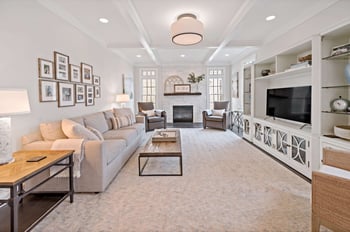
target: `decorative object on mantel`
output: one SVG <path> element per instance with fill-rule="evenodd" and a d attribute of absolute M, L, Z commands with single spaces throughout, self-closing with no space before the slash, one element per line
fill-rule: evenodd
<path fill-rule="evenodd" d="M 197 93 L 198 91 L 198 84 L 205 79 L 205 74 L 202 74 L 196 77 L 197 76 L 193 73 L 195 72 L 191 72 L 188 77 L 188 82 L 192 84 L 195 84 L 195 89 Z"/>
<path fill-rule="evenodd" d="M 27 90 L 23 89 L 0 89 L 0 99 L 3 99 L 0 102 L 0 160 L 0 164 L 4 164 L 7 163 L 15 161 L 12 156 L 11 137 L 11 118 L 8 116 L 30 113 L 30 107 L 29 103 Z"/>
<path fill-rule="evenodd" d="M 191 91 L 191 85 L 189 84 L 174 84 L 174 93 L 190 93 Z"/>
<path fill-rule="evenodd" d="M 173 93 L 174 89 L 174 85 L 177 84 L 184 84 L 184 82 L 182 78 L 177 75 L 173 75 L 171 76 L 170 76 L 165 80 L 164 85 L 164 93 Z"/>

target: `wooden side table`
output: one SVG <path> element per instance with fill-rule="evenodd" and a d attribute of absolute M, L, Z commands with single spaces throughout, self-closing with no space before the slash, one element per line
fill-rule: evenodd
<path fill-rule="evenodd" d="M 70 150 L 62 150 L 58 151 L 54 150 L 49 150 L 45 151 L 18 151 L 13 154 L 15 162 L 0 166 L 0 189 L 10 189 L 10 197 L 7 199 L 0 199 L 0 231 L 11 231 L 15 232 L 20 231 L 26 231 L 31 229 L 37 224 L 58 205 L 69 196 L 72 204 L 74 191 L 73 186 L 73 158 L 72 156 L 74 151 Z M 33 193 L 33 190 L 67 169 L 69 169 L 69 191 L 49 192 L 39 196 Z M 38 183 L 27 190 L 24 190 L 23 183 L 54 166 L 61 166 L 61 169 L 50 176 L 45 178 Z M 27 162 L 30 158 L 43 155 L 47 158 L 37 162 Z"/>

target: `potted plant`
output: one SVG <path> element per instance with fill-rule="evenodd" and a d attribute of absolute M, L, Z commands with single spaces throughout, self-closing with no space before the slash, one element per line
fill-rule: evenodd
<path fill-rule="evenodd" d="M 205 74 L 202 74 L 198 76 L 195 75 L 194 72 L 191 72 L 188 77 L 188 82 L 192 84 L 195 84 L 196 88 L 196 92 L 198 92 L 198 83 L 204 80 L 205 78 Z"/>

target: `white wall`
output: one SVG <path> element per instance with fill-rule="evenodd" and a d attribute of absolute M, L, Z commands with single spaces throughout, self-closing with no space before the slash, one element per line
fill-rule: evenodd
<path fill-rule="evenodd" d="M 33 0 L 21 1 L 0 1 L 0 26 L 1 30 L 0 43 L 1 52 L 0 61 L 1 80 L 0 84 L 0 88 L 24 88 L 28 90 L 31 109 L 31 113 L 27 115 L 12 117 L 13 150 L 20 149 L 20 137 L 24 134 L 37 130 L 38 126 L 41 122 L 58 120 L 63 118 L 77 116 L 102 110 L 109 109 L 114 105 L 115 95 L 122 92 L 122 82 L 121 77 L 123 72 L 126 76 L 132 76 L 132 66 L 128 64 L 116 55 L 112 53 L 60 18 L 56 16 Z M 101 98 L 95 99 L 95 105 L 87 107 L 81 103 L 71 107 L 63 107 L 59 108 L 57 102 L 39 103 L 38 70 L 37 58 L 43 58 L 53 61 L 53 54 L 54 50 L 60 52 L 69 56 L 71 64 L 80 65 L 80 61 L 92 65 L 94 74 L 101 76 Z"/>

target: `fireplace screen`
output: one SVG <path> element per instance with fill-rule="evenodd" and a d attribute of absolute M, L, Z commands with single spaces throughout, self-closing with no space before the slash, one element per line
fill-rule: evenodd
<path fill-rule="evenodd" d="M 188 122 L 193 123 L 193 106 L 191 105 L 174 105 L 173 108 L 173 123 L 182 122 Z"/>

